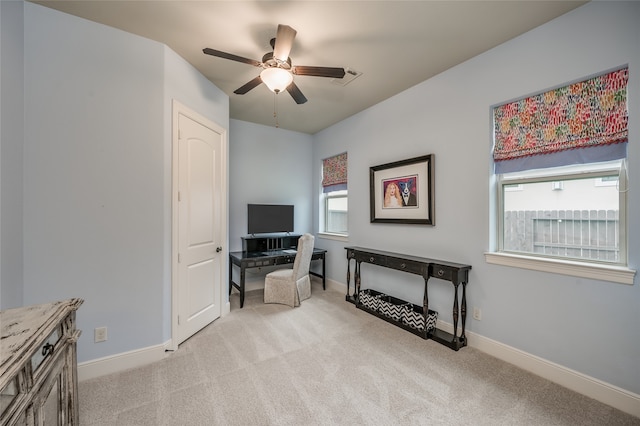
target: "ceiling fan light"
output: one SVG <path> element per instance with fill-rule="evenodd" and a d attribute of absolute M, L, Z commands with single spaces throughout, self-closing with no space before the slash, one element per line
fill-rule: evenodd
<path fill-rule="evenodd" d="M 262 71 L 260 75 L 261 79 L 272 92 L 278 93 L 286 89 L 293 80 L 292 74 L 288 71 L 281 68 L 274 67 L 270 68 L 267 68 Z"/>

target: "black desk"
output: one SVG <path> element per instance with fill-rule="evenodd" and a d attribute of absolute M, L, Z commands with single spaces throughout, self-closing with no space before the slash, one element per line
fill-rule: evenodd
<path fill-rule="evenodd" d="M 240 291 L 240 307 L 242 308 L 244 303 L 245 287 L 245 269 L 276 265 L 293 264 L 296 254 L 295 250 L 269 250 L 267 251 L 241 251 L 229 253 L 229 296 L 234 287 Z M 323 289 L 326 289 L 325 270 L 325 258 L 326 250 L 314 248 L 311 260 L 322 260 L 322 274 L 310 270 L 310 274 L 322 278 Z M 240 284 L 233 282 L 233 265 L 240 267 Z"/>

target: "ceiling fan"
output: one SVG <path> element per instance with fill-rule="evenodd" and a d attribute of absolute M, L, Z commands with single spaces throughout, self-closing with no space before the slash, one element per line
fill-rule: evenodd
<path fill-rule="evenodd" d="M 234 91 L 235 94 L 241 95 L 245 94 L 262 83 L 265 83 L 270 90 L 277 94 L 286 89 L 298 105 L 308 101 L 293 80 L 293 75 L 339 78 L 343 78 L 345 74 L 344 68 L 334 67 L 305 66 L 293 65 L 289 56 L 297 31 L 288 25 L 278 25 L 276 37 L 270 40 L 273 51 L 265 54 L 260 61 L 250 59 L 209 48 L 202 49 L 205 54 L 249 64 L 263 69 L 258 76 Z"/>

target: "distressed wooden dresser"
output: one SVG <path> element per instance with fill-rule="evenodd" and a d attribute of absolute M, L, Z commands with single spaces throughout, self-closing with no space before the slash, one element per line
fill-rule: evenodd
<path fill-rule="evenodd" d="M 67 300 L 5 310 L 0 312 L 0 425 L 59 425 L 78 425 L 77 359 L 76 343 L 81 331 L 76 329 L 75 313 L 84 300 L 75 298 Z"/>

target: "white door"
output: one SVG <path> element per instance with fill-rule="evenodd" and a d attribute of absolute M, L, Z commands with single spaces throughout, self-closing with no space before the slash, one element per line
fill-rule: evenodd
<path fill-rule="evenodd" d="M 178 299 L 173 305 L 177 312 L 174 336 L 178 345 L 220 316 L 225 262 L 223 244 L 226 240 L 226 199 L 224 187 L 225 147 L 225 131 L 213 123 L 175 103 L 174 108 L 174 127 L 177 123 L 177 146 L 174 140 L 174 179 L 175 203 L 174 210 L 174 226 L 177 230 L 177 239 L 174 232 L 174 296 Z"/>

